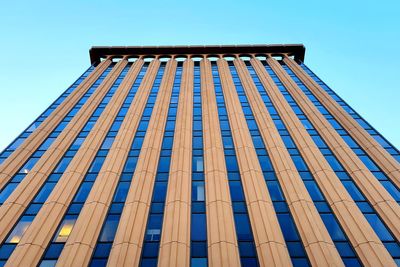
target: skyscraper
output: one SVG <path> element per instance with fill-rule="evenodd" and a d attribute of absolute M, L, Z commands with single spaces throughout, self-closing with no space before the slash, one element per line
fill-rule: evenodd
<path fill-rule="evenodd" d="M 393 266 L 400 265 L 400 163 L 400 153 L 303 63 L 305 50 L 304 45 L 255 45 L 248 46 L 101 47 L 93 47 L 90 51 L 92 65 L 0 155 L 0 266 L 230 266 Z"/>

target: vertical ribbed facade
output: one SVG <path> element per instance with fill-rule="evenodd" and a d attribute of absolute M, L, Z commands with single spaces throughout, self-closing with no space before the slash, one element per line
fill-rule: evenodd
<path fill-rule="evenodd" d="M 252 46 L 96 47 L 90 50 L 92 65 L 61 96 L 0 154 L 0 266 L 281 266 L 400 266 L 400 152 L 383 137 L 304 64 L 304 47 L 300 45 L 256 45 Z"/>

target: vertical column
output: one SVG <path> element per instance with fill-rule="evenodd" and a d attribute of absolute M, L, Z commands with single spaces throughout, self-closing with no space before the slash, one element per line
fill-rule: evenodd
<path fill-rule="evenodd" d="M 37 264 L 60 222 L 63 218 L 64 214 L 73 198 L 81 183 L 105 137 L 120 109 L 143 63 L 143 60 L 137 60 L 134 64 L 94 126 L 68 167 L 43 206 L 32 223 L 30 228 L 26 231 L 7 264 L 12 265 L 18 265 Z M 120 65 L 126 65 L 128 59 L 124 58 L 125 63 Z"/>
<path fill-rule="evenodd" d="M 165 73 L 160 88 L 160 90 L 143 144 L 136 168 L 122 214 L 108 262 L 108 266 L 137 266 L 139 262 L 147 219 L 154 185 L 155 176 L 157 169 L 164 131 L 168 112 L 169 102 L 171 96 L 177 62 L 172 58 L 167 64 Z"/>
<path fill-rule="evenodd" d="M 226 167 L 220 127 L 219 122 L 216 98 L 214 91 L 214 86 L 211 71 L 210 61 L 207 59 L 201 60 L 201 89 L 202 105 L 203 127 L 205 184 L 206 192 L 206 204 L 209 251 L 208 257 L 210 266 L 240 266 L 240 261 L 237 241 L 236 237 L 235 228 Z"/>
<path fill-rule="evenodd" d="M 89 98 L 85 104 L 69 123 L 65 129 L 60 134 L 50 147 L 35 165 L 14 191 L 0 208 L 0 243 L 5 237 L 29 203 L 35 196 L 49 175 L 82 129 L 93 112 L 111 87 L 122 71 L 129 62 L 125 59 L 117 63 L 117 64 L 92 96 Z"/>
<path fill-rule="evenodd" d="M 347 191 L 309 135 L 271 78 L 265 70 L 262 64 L 259 60 L 253 58 L 251 62 L 274 105 L 287 127 L 299 150 L 311 171 L 315 179 L 344 230 L 349 238 L 361 261 L 367 266 L 393 266 L 393 261 L 381 242 L 374 232 L 365 218 L 356 205 Z"/>
<path fill-rule="evenodd" d="M 328 93 L 324 90 L 293 60 L 284 55 L 284 62 L 301 80 L 327 109 L 360 145 L 366 152 L 397 186 L 400 187 L 400 165 L 383 147 L 379 145 L 373 137 L 369 135 L 367 131 L 362 128 L 335 100 L 330 97 Z"/>
<path fill-rule="evenodd" d="M 159 260 L 158 266 L 190 266 L 190 222 L 191 180 L 192 134 L 193 112 L 193 61 L 189 58 L 183 64 L 183 73 L 180 87 L 180 91 L 173 145 L 169 178 L 167 193 L 164 212 L 164 221 L 163 225 L 160 245 Z"/>
<path fill-rule="evenodd" d="M 89 262 L 112 200 L 121 174 L 123 170 L 127 158 L 143 112 L 145 108 L 149 95 L 159 67 L 160 63 L 156 58 L 150 64 L 146 74 L 128 110 L 123 122 L 104 163 L 98 175 L 90 193 L 82 209 L 57 263 L 57 266 L 86 266 Z"/>
<path fill-rule="evenodd" d="M 255 87 L 243 61 L 237 58 L 234 62 L 250 105 L 271 159 L 273 166 L 276 171 L 277 177 L 280 183 L 299 232 L 303 243 L 312 264 L 317 266 L 328 265 L 333 265 L 338 266 L 343 264 L 338 253 L 312 200 L 297 170 L 279 134 L 269 113 Z"/>
<path fill-rule="evenodd" d="M 62 120 L 66 114 L 70 111 L 91 86 L 110 65 L 112 62 L 110 56 L 106 60 L 102 61 L 90 75 L 66 98 L 40 125 L 0 166 L 0 189 L 2 189 L 6 184 L 28 159 Z"/>
<path fill-rule="evenodd" d="M 386 190 L 383 186 L 368 169 L 332 126 L 318 110 L 303 92 L 298 88 L 296 84 L 275 59 L 270 58 L 268 61 L 271 67 L 277 74 L 287 89 L 320 134 L 329 147 L 345 168 L 360 189 L 398 239 L 400 239 L 400 207 L 390 194 Z"/>
<path fill-rule="evenodd" d="M 222 88 L 224 95 L 228 116 L 232 131 L 242 182 L 247 204 L 259 260 L 261 266 L 268 266 L 272 264 L 286 266 L 291 266 L 290 258 L 286 246 L 272 203 L 252 141 L 239 100 L 235 98 L 232 91 L 234 87 L 232 79 L 229 79 L 229 70 L 227 63 L 224 59 L 219 59 L 217 62 L 220 75 Z"/>

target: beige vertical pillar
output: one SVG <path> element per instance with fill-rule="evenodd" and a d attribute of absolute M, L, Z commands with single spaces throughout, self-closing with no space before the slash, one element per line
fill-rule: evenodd
<path fill-rule="evenodd" d="M 190 239 L 191 197 L 191 177 L 192 139 L 193 107 L 193 60 L 187 59 L 183 64 L 183 69 L 180 88 L 181 87 L 178 106 L 171 161 L 165 205 L 162 233 L 160 243 L 159 261 L 157 266 L 190 266 Z"/>
<path fill-rule="evenodd" d="M 268 59 L 271 66 L 276 72 L 282 80 L 287 89 L 324 140 L 330 148 L 368 200 L 374 207 L 384 221 L 390 228 L 396 237 L 400 240 L 400 207 L 393 198 L 353 151 L 346 143 L 337 132 L 301 90 L 275 59 Z"/>
<path fill-rule="evenodd" d="M 158 164 L 166 121 L 168 113 L 169 103 L 171 97 L 177 63 L 173 58 L 167 64 L 165 72 L 159 90 L 159 95 L 156 101 L 139 157 L 136 168 L 121 217 L 109 258 L 108 266 L 136 266 L 139 264 L 146 226 Z"/>
<path fill-rule="evenodd" d="M 357 121 L 350 116 L 333 98 L 310 77 L 295 61 L 284 55 L 284 62 L 299 78 L 315 96 L 335 118 L 340 123 L 374 161 L 399 188 L 400 186 L 400 165 L 395 158 L 394 158 L 365 130 L 359 125 Z"/>
<path fill-rule="evenodd" d="M 85 104 L 64 129 L 27 175 L 20 183 L 14 191 L 0 208 L 0 242 L 2 242 L 27 206 L 41 188 L 41 187 L 69 147 L 74 141 L 76 137 L 84 126 L 93 112 L 97 107 L 109 89 L 127 64 L 127 60 L 121 60 L 113 69 L 96 91 L 87 101 Z M 98 137 L 88 137 L 86 142 L 94 141 Z"/>
<path fill-rule="evenodd" d="M 210 60 L 205 59 L 200 62 L 201 72 L 201 87 L 202 109 L 203 131 L 204 155 L 204 165 L 206 197 L 207 230 L 208 248 L 208 258 L 209 266 L 240 266 L 240 261 L 231 201 L 222 139 L 215 93 Z"/>
<path fill-rule="evenodd" d="M 319 266 L 328 265 L 343 266 L 343 263 L 317 210 L 290 156 L 270 115 L 247 70 L 246 66 L 242 60 L 237 58 L 234 63 L 246 94 L 266 147 L 271 159 L 271 161 L 291 212 L 310 261 L 312 265 Z"/>
<path fill-rule="evenodd" d="M 328 163 L 314 142 L 269 75 L 260 61 L 253 58 L 251 62 L 263 85 L 292 137 L 326 199 L 329 204 L 363 264 L 366 266 L 394 266 L 393 260 L 360 211 L 345 188 Z"/>
<path fill-rule="evenodd" d="M 48 136 L 64 118 L 68 113 L 88 90 L 91 86 L 111 64 L 111 57 L 109 57 L 100 63 L 82 82 L 39 126 L 35 131 L 30 134 L 27 139 L 0 165 L 0 191 L 7 183 L 17 172 Z"/>
<path fill-rule="evenodd" d="M 234 94 L 235 88 L 229 70 L 227 62 L 223 59 L 219 59 L 217 62 L 223 92 L 237 157 L 242 183 L 247 205 L 259 261 L 261 266 L 279 265 L 284 266 L 290 266 L 291 262 L 287 249 L 267 187 L 255 150 L 238 97 Z"/>
<path fill-rule="evenodd" d="M 143 63 L 143 60 L 138 60 L 134 64 L 96 123 L 55 187 L 29 228 L 24 234 L 15 250 L 7 263 L 10 266 L 18 266 L 36 265 L 39 261 L 55 232 L 71 202 L 94 158 L 115 119 L 139 72 Z M 122 62 L 121 66 L 127 65 Z M 123 61 L 128 62 L 124 58 Z"/>
<path fill-rule="evenodd" d="M 105 219 L 113 198 L 120 176 L 122 172 L 141 118 L 160 64 L 160 62 L 156 59 L 151 62 L 145 75 L 129 108 L 111 148 L 94 184 L 69 237 L 59 258 L 56 266 L 87 266 L 89 263 Z"/>

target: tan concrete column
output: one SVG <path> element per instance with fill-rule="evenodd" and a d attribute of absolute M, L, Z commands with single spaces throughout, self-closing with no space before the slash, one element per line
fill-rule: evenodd
<path fill-rule="evenodd" d="M 183 64 L 183 68 L 180 91 L 172 153 L 167 192 L 165 204 L 162 233 L 160 242 L 160 246 L 158 266 L 190 266 L 190 229 L 191 213 L 191 176 L 192 166 L 191 162 L 192 154 L 192 134 L 193 112 L 193 60 L 187 59 Z"/>
<path fill-rule="evenodd" d="M 292 137 L 321 190 L 354 248 L 362 263 L 366 266 L 394 266 L 393 260 L 357 206 L 316 145 L 273 81 L 266 71 L 261 62 L 257 59 L 253 58 L 251 62 L 263 85 Z"/>
<path fill-rule="evenodd" d="M 395 158 L 394 158 L 364 129 L 322 88 L 293 60 L 284 55 L 284 62 L 299 78 L 315 96 L 324 106 L 347 131 L 374 161 L 399 188 L 400 186 L 400 165 Z"/>
<path fill-rule="evenodd" d="M 17 172 L 48 136 L 65 117 L 92 85 L 111 64 L 111 57 L 109 57 L 103 61 L 95 68 L 93 72 L 88 75 L 78 86 L 39 126 L 34 132 L 32 132 L 18 148 L 0 165 L 0 191 Z"/>
<path fill-rule="evenodd" d="M 138 59 L 133 65 L 125 78 L 101 115 L 93 128 L 79 149 L 52 192 L 28 229 L 24 234 L 8 262 L 8 266 L 21 266 L 36 265 L 39 261 L 54 234 L 64 215 L 75 195 L 85 175 L 102 144 L 107 134 L 109 129 L 113 123 L 141 68 L 143 61 Z M 121 66 L 125 66 L 128 60 L 124 59 L 125 63 L 121 63 Z"/>
<path fill-rule="evenodd" d="M 219 121 L 217 105 L 212 74 L 211 63 L 207 58 L 200 62 L 201 74 L 201 86 L 202 108 L 204 155 L 205 190 L 206 194 L 207 233 L 208 247 L 208 260 L 209 266 L 215 267 L 224 266 L 240 266 L 240 261 L 234 220 L 228 180 L 225 162 L 224 152 Z"/>
<path fill-rule="evenodd" d="M 328 146 L 330 148 L 368 200 L 374 207 L 380 216 L 393 232 L 397 239 L 400 239 L 400 207 L 390 194 L 386 190 L 383 186 L 368 169 L 337 132 L 307 97 L 285 71 L 276 60 L 270 58 L 268 62 L 280 78 L 285 86 L 307 117 L 312 123 Z"/>
<path fill-rule="evenodd" d="M 96 91 L 87 101 L 85 104 L 64 129 L 27 175 L 20 183 L 14 191 L 0 208 L 0 243 L 2 242 L 16 222 L 18 221 L 19 217 L 34 198 L 41 187 L 75 139 L 83 128 L 93 112 L 98 106 L 109 89 L 127 64 L 128 60 L 121 60 L 113 69 Z M 89 137 L 85 139 L 89 141 L 94 141 L 97 137 L 93 137 L 93 140 Z"/>
<path fill-rule="evenodd" d="M 138 160 L 136 168 L 121 217 L 109 258 L 108 266 L 136 266 L 139 264 L 141 253 L 152 195 L 158 164 L 169 106 L 169 102 L 171 97 L 177 63 L 173 58 L 167 64 L 165 72 L 159 90 L 159 95 L 156 101 Z"/>
<path fill-rule="evenodd" d="M 291 212 L 310 261 L 312 265 L 318 266 L 329 265 L 342 266 L 344 265 L 338 252 L 305 186 L 289 154 L 259 93 L 244 63 L 241 59 L 237 58 L 234 63 L 246 94 L 253 113 L 271 160 L 273 166 Z"/>
<path fill-rule="evenodd" d="M 160 63 L 156 58 L 150 63 L 147 71 L 127 112 L 112 146 L 109 151 L 106 159 L 92 187 L 92 189 L 84 205 L 69 237 L 59 258 L 56 266 L 88 266 L 94 249 L 112 201 L 119 179 L 124 167 L 135 135 L 153 85 Z"/>
<path fill-rule="evenodd" d="M 223 58 L 217 61 L 221 84 L 224 95 L 226 107 L 230 124 L 238 162 L 242 183 L 247 205 L 259 261 L 261 266 L 279 265 L 282 266 L 291 266 L 291 260 L 278 221 L 257 156 L 238 97 L 234 94 L 235 88 L 232 80 L 227 62 Z"/>

